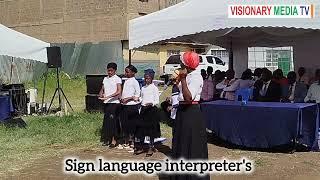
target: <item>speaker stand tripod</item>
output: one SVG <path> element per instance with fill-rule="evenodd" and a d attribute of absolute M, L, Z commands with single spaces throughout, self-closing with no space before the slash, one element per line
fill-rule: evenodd
<path fill-rule="evenodd" d="M 61 98 L 62 94 L 63 96 L 67 102 L 72 111 L 74 111 L 64 92 L 63 93 L 63 89 L 60 86 L 60 78 L 59 73 L 59 69 L 57 66 L 56 70 L 57 86 L 53 96 L 50 103 L 49 107 L 47 111 L 48 114 L 49 112 L 51 107 L 54 99 L 55 99 L 56 94 L 58 94 L 59 105 L 58 110 L 59 111 L 61 111 L 62 107 L 62 102 Z"/>

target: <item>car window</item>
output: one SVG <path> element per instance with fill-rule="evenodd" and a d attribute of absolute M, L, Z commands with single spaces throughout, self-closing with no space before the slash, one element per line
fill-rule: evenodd
<path fill-rule="evenodd" d="M 212 56 L 208 56 L 206 57 L 208 62 L 209 63 L 213 64 L 214 62 L 213 61 L 213 57 Z"/>
<path fill-rule="evenodd" d="M 214 57 L 215 59 L 216 64 L 219 65 L 224 65 L 224 63 L 220 58 L 216 57 Z"/>
<path fill-rule="evenodd" d="M 180 64 L 181 60 L 180 62 L 180 55 L 173 55 L 169 57 L 166 63 L 167 64 Z"/>

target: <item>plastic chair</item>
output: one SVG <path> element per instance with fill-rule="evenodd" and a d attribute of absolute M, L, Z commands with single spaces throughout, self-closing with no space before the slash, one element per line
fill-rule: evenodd
<path fill-rule="evenodd" d="M 251 88 L 244 88 L 237 90 L 235 93 L 235 101 L 239 101 L 248 102 L 249 100 L 253 95 L 253 89 Z M 239 97 L 240 95 L 241 99 Z"/>

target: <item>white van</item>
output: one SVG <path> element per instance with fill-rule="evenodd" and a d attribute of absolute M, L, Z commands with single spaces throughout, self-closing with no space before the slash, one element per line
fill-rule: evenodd
<path fill-rule="evenodd" d="M 207 70 L 207 69 L 210 65 L 213 69 L 213 73 L 214 72 L 217 70 L 223 71 L 227 71 L 228 69 L 228 67 L 226 63 L 219 58 L 211 55 L 199 55 L 200 59 L 200 63 L 196 70 L 200 72 L 201 70 L 202 69 Z M 166 63 L 163 67 L 163 75 L 171 75 L 175 69 L 180 68 L 180 55 L 171 55 L 168 59 Z"/>

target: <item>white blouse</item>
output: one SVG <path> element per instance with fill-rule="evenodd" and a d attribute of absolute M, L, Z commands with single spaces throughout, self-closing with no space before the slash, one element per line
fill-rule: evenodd
<path fill-rule="evenodd" d="M 124 83 L 122 95 L 122 99 L 123 99 L 130 97 L 134 97 L 132 96 L 139 98 L 140 96 L 140 91 L 141 93 L 140 87 L 138 81 L 134 78 L 136 77 L 131 77 L 133 78 L 126 79 Z M 129 101 L 126 105 L 136 105 L 140 103 L 141 102 Z"/>
<path fill-rule="evenodd" d="M 310 100 L 312 101 L 316 101 L 316 103 L 320 103 L 320 86 L 318 82 L 314 83 L 313 83 L 310 87 L 308 91 L 307 95 L 304 100 L 306 102 Z"/>
<path fill-rule="evenodd" d="M 200 73 L 195 71 L 191 72 L 192 73 L 187 74 L 186 79 L 187 86 L 192 96 L 192 101 L 200 101 L 201 92 L 202 92 L 203 83 L 203 79 Z M 183 93 L 182 90 L 182 86 L 181 81 L 178 86 L 180 91 L 178 99 L 180 101 L 184 101 Z"/>
<path fill-rule="evenodd" d="M 154 106 L 158 104 L 159 104 L 159 91 L 157 87 L 152 83 L 153 84 L 147 85 L 142 87 L 141 92 L 141 93 L 142 106 L 146 106 L 145 105 L 150 103 Z"/>
<path fill-rule="evenodd" d="M 104 93 L 104 97 L 106 97 L 112 95 L 112 94 L 116 93 L 117 89 L 117 85 L 120 84 L 121 86 L 122 82 L 121 78 L 116 75 L 113 75 L 115 76 L 109 77 L 109 76 L 104 78 L 103 81 Z M 120 103 L 119 98 L 119 96 L 118 96 L 107 99 L 103 102 L 105 103 Z"/>

